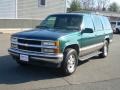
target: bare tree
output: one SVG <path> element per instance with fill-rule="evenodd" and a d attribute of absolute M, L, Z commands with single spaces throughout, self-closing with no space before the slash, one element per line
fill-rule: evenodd
<path fill-rule="evenodd" d="M 95 4 L 94 0 L 80 0 L 81 4 L 83 9 L 88 10 L 92 10 L 93 9 Z"/>
<path fill-rule="evenodd" d="M 97 0 L 96 4 L 97 2 L 97 10 L 106 10 L 104 9 L 108 8 L 108 6 L 110 2 L 110 0 Z"/>

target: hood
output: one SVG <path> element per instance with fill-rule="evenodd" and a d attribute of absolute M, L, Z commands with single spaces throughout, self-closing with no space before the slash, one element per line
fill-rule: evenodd
<path fill-rule="evenodd" d="M 62 36 L 67 35 L 69 33 L 70 33 L 70 31 L 68 32 L 67 30 L 59 30 L 55 29 L 54 31 L 54 29 L 52 30 L 38 29 L 34 29 L 32 30 L 26 31 L 17 33 L 12 35 L 13 36 L 17 37 L 20 38 L 18 37 L 23 38 L 35 39 L 48 40 L 56 40 Z"/>

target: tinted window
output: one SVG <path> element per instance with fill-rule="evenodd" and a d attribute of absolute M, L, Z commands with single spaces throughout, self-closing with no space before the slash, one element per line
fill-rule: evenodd
<path fill-rule="evenodd" d="M 118 22 L 117 25 L 120 25 L 120 22 Z"/>
<path fill-rule="evenodd" d="M 41 28 L 56 29 L 63 29 L 76 30 L 80 30 L 80 25 L 82 21 L 82 16 L 78 15 L 52 15 L 50 16 L 42 22 L 40 26 Z"/>
<path fill-rule="evenodd" d="M 116 22 L 111 22 L 112 25 L 116 25 Z"/>
<path fill-rule="evenodd" d="M 100 16 L 96 15 L 92 15 L 94 24 L 95 30 L 103 30 L 102 22 L 101 21 Z"/>
<path fill-rule="evenodd" d="M 90 15 L 84 15 L 84 19 L 83 22 L 84 28 L 90 28 L 94 29 L 94 27 L 92 19 Z"/>
<path fill-rule="evenodd" d="M 103 28 L 106 29 L 111 29 L 111 25 L 107 17 L 101 16 L 101 20 L 103 24 Z"/>

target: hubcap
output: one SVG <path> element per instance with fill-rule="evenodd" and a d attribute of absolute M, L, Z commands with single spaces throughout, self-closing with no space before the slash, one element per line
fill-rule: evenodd
<path fill-rule="evenodd" d="M 107 44 L 105 44 L 104 49 L 104 55 L 107 56 L 108 54 L 108 49 Z"/>
<path fill-rule="evenodd" d="M 75 56 L 74 55 L 70 55 L 69 57 L 68 64 L 67 66 L 70 73 L 74 72 L 75 68 L 75 63 L 76 65 L 75 60 Z"/>

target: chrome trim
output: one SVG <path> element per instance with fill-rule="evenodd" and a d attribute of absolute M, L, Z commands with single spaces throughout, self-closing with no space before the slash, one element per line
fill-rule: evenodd
<path fill-rule="evenodd" d="M 102 41 L 101 43 L 95 44 L 81 48 L 80 49 L 80 56 L 83 56 L 90 53 L 101 49 L 104 45 L 104 43 Z"/>
<path fill-rule="evenodd" d="M 102 43 L 100 43 L 88 46 L 81 48 L 80 47 L 80 51 L 84 51 L 89 49 L 97 47 L 102 46 L 104 45 L 103 41 Z"/>
<path fill-rule="evenodd" d="M 10 54 L 17 56 L 20 56 L 18 54 L 10 52 Z"/>
<path fill-rule="evenodd" d="M 51 54 L 39 53 L 40 54 L 36 53 L 33 53 L 20 51 L 18 50 L 10 49 L 8 50 L 11 54 L 11 52 L 14 53 L 12 52 L 16 53 L 29 55 L 38 56 L 48 57 L 52 57 L 56 58 L 59 57 L 63 57 L 63 54 L 62 53 L 58 54 Z"/>
<path fill-rule="evenodd" d="M 18 43 L 10 42 L 13 44 L 19 45 L 23 46 L 30 47 L 43 48 L 49 48 L 47 49 L 51 48 L 49 49 L 55 49 L 59 47 L 55 46 L 48 46 L 38 45 L 28 44 Z"/>
<path fill-rule="evenodd" d="M 40 61 L 44 61 L 56 63 L 61 63 L 63 58 L 60 58 L 56 60 L 57 59 L 50 59 L 46 58 L 48 59 L 45 58 L 33 57 L 30 58 L 33 59 Z"/>
<path fill-rule="evenodd" d="M 60 64 L 63 60 L 63 54 L 62 53 L 58 54 L 49 54 L 51 55 L 47 54 L 38 54 L 25 52 L 20 51 L 12 49 L 7 50 L 9 51 L 9 53 L 19 57 L 19 54 L 24 54 L 30 56 L 31 59 L 34 59 L 40 61 L 45 61 L 58 64 L 59 62 Z M 50 60 L 50 58 L 51 58 L 51 59 Z M 54 58 L 56 59 L 53 59 Z"/>
<path fill-rule="evenodd" d="M 24 52 L 35 53 L 40 54 L 44 54 L 46 52 L 42 52 L 32 51 L 20 49 L 16 49 L 16 50 Z M 54 53 L 46 53 L 49 54 L 56 54 Z M 42 51 L 42 50 L 41 49 L 41 51 Z"/>

